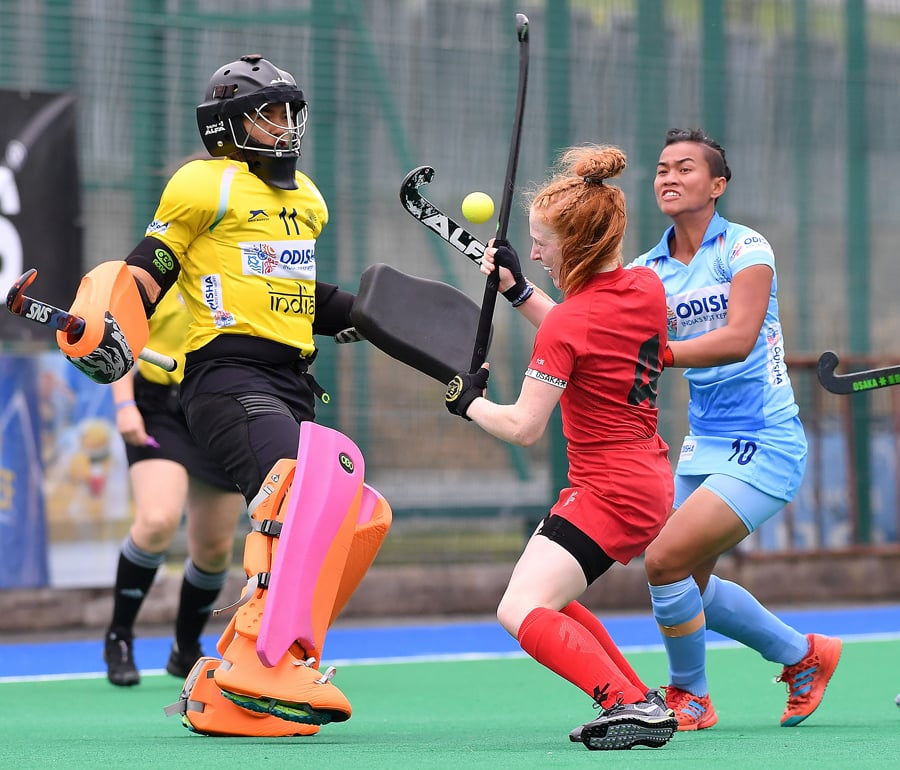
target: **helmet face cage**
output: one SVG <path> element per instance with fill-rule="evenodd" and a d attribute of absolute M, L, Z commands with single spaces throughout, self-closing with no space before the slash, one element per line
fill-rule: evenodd
<path fill-rule="evenodd" d="M 235 146 L 240 149 L 247 149 L 263 154 L 268 154 L 278 157 L 289 155 L 299 156 L 302 138 L 305 132 L 308 112 L 306 103 L 302 101 L 267 102 L 228 119 Z M 284 122 L 271 119 L 276 105 L 283 106 Z"/>

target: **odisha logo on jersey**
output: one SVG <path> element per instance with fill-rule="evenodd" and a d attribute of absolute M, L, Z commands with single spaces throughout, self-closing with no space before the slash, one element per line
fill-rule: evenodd
<path fill-rule="evenodd" d="M 694 297 L 677 304 L 674 311 L 678 318 L 684 320 L 699 316 L 707 316 L 719 314 L 723 316 L 727 310 L 728 300 L 728 296 L 723 293 L 718 294 L 711 294 L 700 298 Z"/>
<path fill-rule="evenodd" d="M 262 243 L 260 244 L 249 244 L 242 247 L 243 256 L 248 267 L 254 272 L 263 275 L 267 275 L 273 272 L 278 266 L 278 257 L 274 249 L 268 244 Z"/>
<path fill-rule="evenodd" d="M 734 245 L 729 258 L 729 263 L 733 263 L 746 250 L 765 250 L 771 252 L 771 246 L 765 238 L 758 234 L 751 234 L 743 238 Z"/>
<path fill-rule="evenodd" d="M 208 307 L 214 310 L 221 307 L 221 284 L 218 274 L 213 274 L 202 276 L 201 283 L 201 287 L 204 301 Z"/>
<path fill-rule="evenodd" d="M 667 305 L 667 327 L 668 333 L 670 337 L 674 337 L 677 330 L 677 317 L 675 312 L 672 308 Z"/>
<path fill-rule="evenodd" d="M 765 332 L 765 336 L 768 352 L 769 384 L 773 386 L 780 386 L 786 384 L 784 353 L 782 338 L 781 328 L 779 324 L 766 326 Z"/>
<path fill-rule="evenodd" d="M 315 259 L 315 252 L 314 248 L 295 248 L 291 249 L 286 249 L 282 250 L 278 258 L 280 263 L 289 268 L 296 266 L 305 266 L 314 263 Z"/>

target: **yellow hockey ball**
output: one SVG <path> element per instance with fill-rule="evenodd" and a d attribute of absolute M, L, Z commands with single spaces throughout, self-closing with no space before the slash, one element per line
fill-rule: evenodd
<path fill-rule="evenodd" d="M 494 203 L 492 199 L 488 194 L 481 192 L 473 192 L 465 196 L 462 202 L 461 209 L 463 214 L 467 220 L 473 223 L 480 224 L 486 222 L 493 216 L 494 210 Z"/>

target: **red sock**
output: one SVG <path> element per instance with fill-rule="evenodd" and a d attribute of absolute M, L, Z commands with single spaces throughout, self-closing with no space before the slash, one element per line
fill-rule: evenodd
<path fill-rule="evenodd" d="M 530 612 L 520 626 L 518 640 L 523 650 L 540 663 L 567 680 L 592 697 L 608 687 L 608 698 L 603 705 L 607 707 L 613 704 L 621 692 L 624 703 L 635 703 L 645 700 L 645 691 L 635 687 L 619 669 L 598 641 L 583 625 L 562 613 L 545 608 L 536 608 Z"/>
<path fill-rule="evenodd" d="M 607 653 L 612 661 L 636 688 L 640 689 L 642 693 L 646 693 L 649 689 L 634 670 L 614 641 L 601 621 L 589 610 L 578 602 L 574 601 L 562 609 L 562 613 L 576 621 L 586 628 L 600 644 Z"/>

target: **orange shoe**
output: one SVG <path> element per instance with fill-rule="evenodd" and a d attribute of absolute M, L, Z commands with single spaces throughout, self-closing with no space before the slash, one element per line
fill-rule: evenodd
<path fill-rule="evenodd" d="M 255 640 L 236 633 L 225 652 L 220 666 L 214 670 L 214 678 L 223 695 L 237 705 L 254 711 L 270 714 L 289 721 L 317 725 L 346 721 L 352 714 L 350 703 L 344 695 L 331 681 L 334 671 L 332 666 L 323 674 L 314 668 L 314 659 L 300 660 L 289 650 L 274 667 L 264 667 L 256 653 Z"/>
<path fill-rule="evenodd" d="M 305 724 L 287 721 L 269 713 L 261 713 L 241 707 L 224 697 L 213 677 L 222 661 L 209 657 L 201 657 L 188 673 L 179 701 L 163 709 L 167 716 L 180 715 L 184 726 L 193 732 L 205 735 L 224 736 L 279 737 L 316 735 L 320 730 L 319 725 Z"/>
<path fill-rule="evenodd" d="M 795 726 L 810 716 L 820 704 L 827 686 L 837 666 L 842 650 L 842 640 L 817 634 L 807 634 L 809 645 L 806 656 L 796 664 L 784 667 L 782 672 L 776 681 L 785 682 L 788 687 L 788 698 L 786 708 L 781 719 L 781 725 L 788 727 Z"/>
<path fill-rule="evenodd" d="M 670 685 L 665 688 L 667 706 L 675 712 L 675 716 L 678 722 L 678 731 L 694 731 L 711 727 L 717 723 L 718 719 L 709 695 L 699 696 Z"/>

